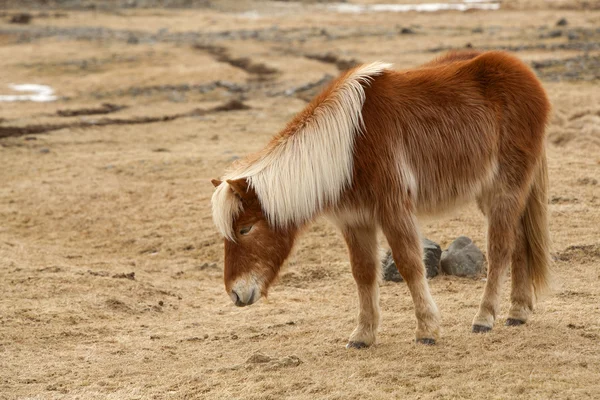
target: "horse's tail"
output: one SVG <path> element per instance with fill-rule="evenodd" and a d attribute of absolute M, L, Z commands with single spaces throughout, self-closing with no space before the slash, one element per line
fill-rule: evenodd
<path fill-rule="evenodd" d="M 522 220 L 527 250 L 527 261 L 528 275 L 533 286 L 536 298 L 538 298 L 550 289 L 550 268 L 551 264 L 550 253 L 550 241 L 548 223 L 548 175 L 546 154 L 544 150 L 536 169 L 535 175 Z"/>

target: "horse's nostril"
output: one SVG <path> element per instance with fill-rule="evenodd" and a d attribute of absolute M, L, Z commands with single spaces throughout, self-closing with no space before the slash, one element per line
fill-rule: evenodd
<path fill-rule="evenodd" d="M 239 307 L 242 307 L 246 305 L 246 304 L 241 301 L 239 295 L 234 291 L 232 291 L 232 300 L 234 300 L 235 305 Z"/>

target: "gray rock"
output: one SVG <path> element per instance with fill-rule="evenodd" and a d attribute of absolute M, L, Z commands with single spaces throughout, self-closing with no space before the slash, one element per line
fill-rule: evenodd
<path fill-rule="evenodd" d="M 568 22 L 566 18 L 562 18 L 557 21 L 556 26 L 564 26 L 568 25 Z"/>
<path fill-rule="evenodd" d="M 423 260 L 426 268 L 427 278 L 432 278 L 438 275 L 440 268 L 440 263 L 442 252 L 440 246 L 436 243 L 427 239 L 422 240 L 424 256 Z M 388 250 L 382 263 L 383 275 L 383 279 L 386 281 L 401 282 L 403 279 L 399 272 L 393 259 L 391 251 Z"/>
<path fill-rule="evenodd" d="M 442 251 L 440 246 L 436 243 L 428 239 L 423 239 L 424 263 L 426 268 L 427 274 L 427 278 L 432 278 L 438 275 L 440 270 L 440 266 Z"/>
<path fill-rule="evenodd" d="M 463 277 L 470 277 L 480 275 L 484 270 L 484 256 L 478 247 L 474 244 L 470 238 L 462 236 L 451 243 L 448 249 L 441 254 L 441 270 L 445 273 L 451 275 Z"/>
<path fill-rule="evenodd" d="M 400 282 L 404 280 L 398 271 L 394 261 L 390 250 L 388 250 L 382 262 L 383 280 L 387 281 Z"/>

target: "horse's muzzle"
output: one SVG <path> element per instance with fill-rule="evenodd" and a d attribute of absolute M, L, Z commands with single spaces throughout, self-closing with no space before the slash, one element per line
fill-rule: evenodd
<path fill-rule="evenodd" d="M 243 293 L 239 293 L 234 290 L 231 291 L 230 296 L 235 305 L 239 307 L 243 307 L 252 304 L 258 300 L 259 296 L 255 296 L 256 289 L 252 289 L 248 295 L 244 295 Z"/>

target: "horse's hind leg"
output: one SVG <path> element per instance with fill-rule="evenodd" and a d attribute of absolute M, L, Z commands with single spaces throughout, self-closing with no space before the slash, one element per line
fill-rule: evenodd
<path fill-rule="evenodd" d="M 498 194 L 491 196 L 484 200 L 484 205 L 480 200 L 480 205 L 484 210 L 488 220 L 488 231 L 487 246 L 488 268 L 487 280 L 478 312 L 474 318 L 472 328 L 473 332 L 485 332 L 491 330 L 499 309 L 500 298 L 502 285 L 515 250 L 521 251 L 520 247 L 515 245 L 515 234 L 520 223 L 520 218 L 524 205 L 523 196 Z"/>
<path fill-rule="evenodd" d="M 382 228 L 391 248 L 394 260 L 399 271 L 409 287 L 415 308 L 415 312 L 417 320 L 416 341 L 425 344 L 434 344 L 439 334 L 439 313 L 430 293 L 424 265 L 422 259 L 422 246 L 413 214 L 407 213 L 396 220 L 382 223 Z M 395 215 L 402 215 L 402 213 L 395 213 Z"/>
<path fill-rule="evenodd" d="M 361 348 L 371 346 L 375 341 L 380 318 L 379 307 L 379 288 L 380 262 L 378 258 L 377 233 L 375 224 L 363 223 L 342 226 L 343 235 L 349 250 L 353 276 L 356 282 L 359 296 L 359 308 L 358 325 L 351 335 L 346 348 Z"/>
<path fill-rule="evenodd" d="M 527 243 L 523 228 L 522 219 L 517 225 L 515 237 L 515 246 L 512 257 L 511 268 L 511 279 L 512 283 L 511 292 L 511 304 L 506 325 L 515 326 L 524 324 L 527 320 L 529 315 L 533 309 L 533 289 L 528 269 L 528 254 Z"/>

